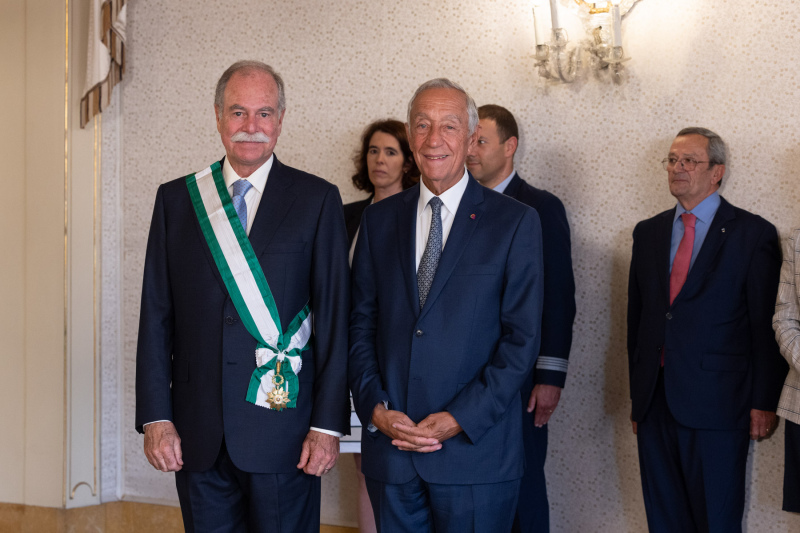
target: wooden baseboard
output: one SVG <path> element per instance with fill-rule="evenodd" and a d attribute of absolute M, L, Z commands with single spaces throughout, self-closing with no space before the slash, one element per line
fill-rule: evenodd
<path fill-rule="evenodd" d="M 112 502 L 101 505 L 72 509 L 67 509 L 0 503 L 0 533 L 63 533 L 87 531 L 102 533 L 150 533 L 156 531 L 160 533 L 180 533 L 184 532 L 180 509 L 175 507 L 134 502 Z M 320 533 L 357 533 L 358 529 L 336 526 L 321 525 Z"/>
<path fill-rule="evenodd" d="M 149 531 L 157 531 L 161 533 L 183 532 L 183 525 L 180 510 L 175 507 L 129 502 L 113 502 L 100 505 L 70 509 L 56 508 L 0 503 L 0 531 L 12 533 L 63 533 L 85 531 L 108 533 L 135 533 Z"/>

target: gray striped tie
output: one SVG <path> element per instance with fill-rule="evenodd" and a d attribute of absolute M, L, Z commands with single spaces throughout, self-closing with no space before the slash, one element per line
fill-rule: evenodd
<path fill-rule="evenodd" d="M 442 250 L 443 232 L 442 227 L 441 212 L 442 200 L 438 197 L 434 196 L 429 202 L 432 211 L 431 226 L 426 246 L 417 271 L 420 309 L 424 307 L 428 295 L 437 269 Z"/>
<path fill-rule="evenodd" d="M 243 228 L 247 231 L 247 206 L 245 200 L 245 195 L 253 185 L 247 179 L 240 179 L 233 183 L 233 191 L 232 202 Z"/>

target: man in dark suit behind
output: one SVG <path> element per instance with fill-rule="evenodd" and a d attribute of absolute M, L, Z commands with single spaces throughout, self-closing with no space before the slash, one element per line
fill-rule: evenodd
<path fill-rule="evenodd" d="M 467 159 L 467 167 L 476 180 L 486 187 L 507 195 L 537 210 L 542 226 L 544 278 L 545 282 L 542 321 L 541 347 L 533 370 L 520 391 L 523 408 L 523 435 L 526 463 L 513 530 L 517 532 L 544 533 L 549 532 L 549 510 L 544 469 L 547 451 L 547 424 L 557 406 L 565 383 L 575 314 L 575 289 L 571 257 L 570 230 L 563 204 L 555 195 L 532 186 L 525 182 L 514 169 L 514 155 L 517 149 L 519 136 L 517 123 L 513 115 L 504 107 L 489 104 L 478 108 L 480 121 L 477 144 Z"/>
<path fill-rule="evenodd" d="M 379 530 L 389 532 L 506 532 L 511 528 L 523 469 L 522 430 L 519 391 L 533 366 L 539 345 L 543 285 L 541 232 L 538 214 L 533 209 L 478 185 L 465 170 L 466 155 L 475 141 L 478 116 L 474 102 L 461 87 L 443 78 L 422 84 L 409 103 L 408 134 L 421 177 L 421 183 L 365 209 L 353 261 L 353 310 L 351 315 L 349 380 L 359 418 L 371 427 L 362 433 L 362 466 Z"/>
<path fill-rule="evenodd" d="M 270 408 L 249 401 L 250 384 L 257 366 L 266 371 L 266 358 L 257 363 L 256 339 L 245 325 L 252 308 L 234 303 L 228 277 L 212 251 L 214 241 L 201 221 L 192 183 L 199 183 L 201 173 L 160 185 L 147 244 L 137 356 L 136 429 L 144 434 L 144 451 L 150 463 L 159 471 L 174 471 L 186 531 L 319 531 L 320 477 L 334 466 L 338 453 L 338 437 L 348 430 L 349 413 L 346 381 L 349 296 L 348 247 L 338 189 L 323 180 L 282 164 L 273 154 L 286 108 L 282 78 L 270 67 L 257 61 L 242 61 L 231 66 L 218 81 L 215 102 L 217 125 L 227 156 L 204 171 L 219 202 L 229 202 L 225 217 L 212 218 L 237 236 L 238 250 L 248 250 L 248 241 L 255 259 L 246 270 L 262 270 L 277 313 L 281 332 L 285 332 L 295 317 L 311 317 L 298 312 L 310 305 L 316 336 L 291 366 L 299 383 L 295 406 L 276 401 Z M 205 221 L 224 212 L 216 209 Z M 270 390 L 279 389 L 277 375 Z"/>
<path fill-rule="evenodd" d="M 787 366 L 779 352 L 771 326 L 781 263 L 778 235 L 773 225 L 760 217 L 733 206 L 717 193 L 725 172 L 726 148 L 722 139 L 709 129 L 693 127 L 680 131 L 663 162 L 671 193 L 678 201 L 677 206 L 637 225 L 634 231 L 628 300 L 628 344 L 633 430 L 637 435 L 642 484 L 649 529 L 654 532 L 740 532 L 745 500 L 745 471 L 749 437 L 756 441 L 769 436 L 776 427 L 776 409 Z"/>

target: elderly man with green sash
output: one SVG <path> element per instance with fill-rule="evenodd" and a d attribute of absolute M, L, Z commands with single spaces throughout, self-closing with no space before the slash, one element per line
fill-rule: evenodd
<path fill-rule="evenodd" d="M 153 468 L 174 473 L 186 531 L 275 532 L 317 532 L 319 527 L 320 477 L 333 467 L 338 456 L 338 438 L 348 431 L 349 413 L 347 383 L 347 321 L 350 303 L 347 238 L 338 188 L 319 178 L 280 163 L 273 151 L 281 131 L 285 108 L 284 80 L 269 66 L 257 61 L 239 61 L 227 69 L 218 82 L 214 106 L 225 157 L 204 170 L 159 186 L 147 246 L 142 295 L 136 377 L 136 429 L 144 434 L 144 451 Z"/>

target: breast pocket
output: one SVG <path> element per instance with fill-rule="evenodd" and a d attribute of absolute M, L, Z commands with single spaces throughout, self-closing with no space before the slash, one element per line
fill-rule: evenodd
<path fill-rule="evenodd" d="M 499 268 L 497 264 L 470 264 L 466 265 L 460 265 L 454 270 L 453 275 L 456 276 L 485 276 L 494 275 L 498 272 Z"/>
<path fill-rule="evenodd" d="M 306 242 L 288 242 L 286 243 L 274 243 L 269 245 L 264 252 L 266 254 L 293 254 L 305 252 Z"/>

